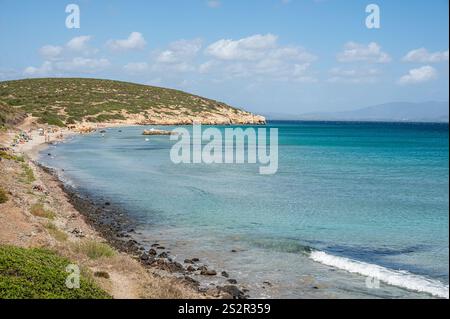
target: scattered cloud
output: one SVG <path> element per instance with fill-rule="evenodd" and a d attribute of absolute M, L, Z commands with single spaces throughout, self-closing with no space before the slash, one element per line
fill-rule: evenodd
<path fill-rule="evenodd" d="M 146 45 L 146 41 L 141 33 L 137 32 L 132 32 L 128 37 L 127 39 L 111 40 L 107 41 L 107 45 L 111 50 L 118 51 L 136 50 L 143 49 Z"/>
<path fill-rule="evenodd" d="M 60 46 L 46 45 L 39 49 L 39 52 L 42 57 L 47 60 L 52 60 L 57 58 L 62 54 L 63 50 L 64 49 Z"/>
<path fill-rule="evenodd" d="M 75 57 L 75 58 L 59 61 L 44 61 L 42 65 L 38 67 L 30 66 L 23 70 L 24 75 L 33 77 L 38 76 L 62 75 L 66 74 L 89 73 L 93 73 L 101 71 L 110 66 L 109 60 L 104 58 L 96 59 L 81 57 Z"/>
<path fill-rule="evenodd" d="M 431 66 L 427 65 L 428 66 L 423 66 L 418 68 L 412 69 L 405 75 L 400 78 L 398 82 L 399 84 L 404 85 L 415 84 L 427 82 L 433 80 L 437 78 L 437 73 L 436 69 Z"/>
<path fill-rule="evenodd" d="M 251 60 L 259 58 L 264 52 L 262 51 L 276 47 L 277 36 L 270 34 L 262 35 L 259 34 L 238 40 L 223 39 L 213 43 L 206 50 L 207 54 L 215 58 L 223 60 Z"/>
<path fill-rule="evenodd" d="M 88 43 L 91 39 L 91 36 L 77 36 L 79 37 L 75 37 L 69 41 L 66 45 L 66 47 L 70 50 L 79 52 L 88 50 Z"/>
<path fill-rule="evenodd" d="M 318 58 L 301 47 L 287 46 L 279 46 L 277 35 L 269 34 L 263 35 L 259 34 L 236 40 L 228 39 L 224 39 L 214 42 L 206 48 L 205 53 L 211 59 L 199 66 L 199 73 L 214 73 L 218 76 L 220 75 L 227 78 L 259 76 L 277 80 L 314 81 L 315 79 L 308 74 L 308 70 L 311 64 Z"/>
<path fill-rule="evenodd" d="M 185 72 L 194 71 L 196 68 L 194 61 L 200 51 L 202 47 L 202 39 L 194 39 L 192 40 L 181 40 L 171 43 L 167 49 L 156 53 L 155 62 L 152 69 L 159 71 L 166 70 L 177 72 Z"/>
<path fill-rule="evenodd" d="M 40 67 L 36 67 L 30 66 L 26 68 L 25 69 L 23 73 L 27 76 L 45 76 L 51 74 L 53 70 L 53 67 L 52 62 L 48 61 L 45 61 Z"/>
<path fill-rule="evenodd" d="M 327 82 L 336 83 L 353 83 L 357 84 L 362 83 L 372 83 L 377 81 L 380 74 L 381 74 L 380 70 L 373 68 L 347 68 L 335 67 L 330 70 L 330 77 Z"/>
<path fill-rule="evenodd" d="M 412 50 L 405 55 L 402 60 L 406 62 L 425 63 L 429 63 L 448 62 L 449 60 L 449 50 L 440 52 L 430 52 L 426 49 L 424 48 L 420 48 L 418 49 Z"/>
<path fill-rule="evenodd" d="M 372 42 L 367 45 L 354 42 L 347 42 L 344 47 L 344 51 L 339 53 L 337 56 L 337 60 L 344 63 L 351 62 L 358 62 L 381 63 L 387 63 L 392 60 L 390 56 L 386 53 L 382 51 L 381 46 L 374 42 Z"/>
<path fill-rule="evenodd" d="M 108 59 L 104 58 L 97 59 L 80 57 L 75 57 L 75 58 L 65 61 L 55 63 L 56 70 L 63 71 L 74 72 L 89 73 L 93 72 L 100 71 L 110 66 L 110 62 Z"/>

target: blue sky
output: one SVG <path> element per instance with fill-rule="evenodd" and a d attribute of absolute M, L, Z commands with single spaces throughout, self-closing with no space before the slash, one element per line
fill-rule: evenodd
<path fill-rule="evenodd" d="M 31 77 L 72 76 L 108 78 L 175 88 L 216 99 L 257 112 L 300 114 L 310 112 L 348 110 L 375 104 L 396 101 L 422 102 L 431 100 L 448 101 L 448 36 L 448 0 L 405 0 L 385 1 L 377 0 L 194 0 L 110 1 L 94 0 L 62 1 L 0 0 L 0 80 Z M 381 29 L 368 29 L 365 24 L 366 6 L 373 2 L 380 7 Z M 80 11 L 80 29 L 68 29 L 65 24 L 66 16 L 65 7 L 71 3 L 78 4 Z"/>

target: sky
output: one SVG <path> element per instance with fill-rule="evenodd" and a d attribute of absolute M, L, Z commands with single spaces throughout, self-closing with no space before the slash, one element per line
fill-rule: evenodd
<path fill-rule="evenodd" d="M 436 101 L 448 101 L 449 71 L 449 31 L 448 0 L 197 0 L 108 0 L 73 0 L 65 1 L 0 0 L 0 81 L 36 77 L 84 77 L 113 79 L 178 89 L 218 100 L 258 113 L 273 113 L 296 114 L 350 110 L 377 104 L 399 101 L 415 102 Z M 76 4 L 80 11 L 79 28 L 68 28 L 66 6 Z M 379 9 L 379 28 L 368 28 L 366 6 L 376 4 Z"/>

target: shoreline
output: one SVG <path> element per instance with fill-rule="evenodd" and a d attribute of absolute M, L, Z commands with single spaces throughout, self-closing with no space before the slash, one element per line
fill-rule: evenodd
<path fill-rule="evenodd" d="M 47 179 L 51 179 L 65 195 L 67 201 L 77 212 L 88 226 L 93 228 L 100 237 L 120 253 L 138 262 L 141 267 L 154 274 L 175 282 L 181 287 L 186 287 L 200 298 L 244 299 L 249 297 L 242 290 L 237 287 L 235 282 L 222 286 L 201 286 L 200 282 L 189 276 L 196 272 L 206 277 L 221 276 L 215 270 L 209 269 L 207 265 L 201 263 L 199 258 L 193 258 L 182 263 L 172 260 L 166 247 L 160 247 L 156 242 L 150 250 L 146 250 L 142 245 L 132 238 L 134 221 L 126 217 L 124 210 L 110 202 L 95 202 L 83 193 L 73 188 L 61 180 L 56 170 L 45 166 L 38 161 L 40 153 L 55 143 L 62 143 L 70 137 L 80 133 L 65 129 L 57 132 L 58 138 L 53 137 L 46 141 L 43 136 L 38 136 L 34 130 L 31 134 L 32 139 L 26 143 L 19 145 L 13 149 L 15 153 L 23 154 L 39 173 Z M 101 127 L 105 129 L 130 126 L 117 124 Z"/>

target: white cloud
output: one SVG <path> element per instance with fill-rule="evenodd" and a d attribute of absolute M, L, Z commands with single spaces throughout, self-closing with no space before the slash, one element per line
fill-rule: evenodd
<path fill-rule="evenodd" d="M 47 45 L 46 45 L 39 49 L 40 56 L 41 55 L 44 59 L 49 60 L 55 59 L 59 57 L 63 51 L 63 48 L 59 46 Z"/>
<path fill-rule="evenodd" d="M 77 36 L 79 37 L 75 37 L 69 41 L 66 45 L 66 46 L 69 50 L 76 51 L 81 52 L 79 51 L 84 51 L 88 50 L 88 43 L 91 39 L 91 36 Z"/>
<path fill-rule="evenodd" d="M 100 71 L 110 66 L 109 60 L 104 58 L 98 59 L 94 59 L 82 57 L 76 57 L 71 59 L 62 61 L 46 61 L 39 67 L 29 66 L 23 71 L 24 75 L 29 76 L 39 76 L 60 75 L 70 73 L 91 73 Z"/>
<path fill-rule="evenodd" d="M 48 61 L 45 61 L 40 67 L 36 67 L 30 66 L 24 69 L 24 75 L 29 76 L 33 76 L 31 77 L 38 76 L 44 76 L 48 75 L 53 71 L 53 67 L 52 62 Z"/>
<path fill-rule="evenodd" d="M 358 62 L 381 63 L 387 63 L 391 61 L 391 57 L 386 53 L 381 50 L 381 46 L 374 42 L 372 42 L 367 45 L 357 43 L 353 42 L 347 42 L 344 47 L 344 51 L 339 53 L 337 56 L 337 60 L 340 62 Z"/>
<path fill-rule="evenodd" d="M 185 62 L 186 60 L 194 58 L 201 49 L 202 45 L 202 41 L 199 39 L 195 39 L 193 40 L 181 40 L 174 42 L 170 44 L 168 49 L 161 52 L 156 58 L 156 62 L 161 63 L 171 64 Z"/>
<path fill-rule="evenodd" d="M 201 39 L 195 39 L 191 40 L 181 40 L 171 43 L 167 49 L 160 52 L 156 54 L 155 61 L 153 68 L 156 71 L 161 71 L 184 72 L 194 71 L 196 68 L 194 61 L 200 51 L 202 47 L 202 43 Z"/>
<path fill-rule="evenodd" d="M 149 67 L 148 63 L 144 62 L 131 62 L 133 63 L 129 63 L 124 66 L 124 70 L 128 73 L 134 74 L 137 73 L 141 73 L 146 71 L 150 68 Z"/>
<path fill-rule="evenodd" d="M 258 34 L 238 40 L 224 39 L 218 41 L 210 45 L 206 50 L 207 54 L 215 58 L 223 60 L 253 60 L 261 57 L 262 51 L 276 47 L 277 36 L 270 34 L 262 35 Z"/>
<path fill-rule="evenodd" d="M 215 73 L 217 77 L 222 77 L 228 79 L 239 77 L 244 77 L 257 76 L 265 79 L 289 81 L 314 81 L 313 77 L 308 74 L 308 70 L 311 64 L 318 58 L 301 47 L 285 46 L 279 46 L 277 42 L 278 36 L 271 34 L 262 35 L 259 34 L 237 40 L 225 39 L 220 40 L 213 43 L 206 48 L 205 54 L 212 59 L 199 66 L 199 73 Z"/>
<path fill-rule="evenodd" d="M 70 60 L 55 63 L 56 69 L 63 71 L 71 71 L 86 73 L 84 72 L 91 73 L 89 72 L 99 71 L 106 68 L 110 66 L 109 60 L 105 58 L 95 59 L 80 57 L 76 57 Z"/>
<path fill-rule="evenodd" d="M 378 77 L 381 73 L 379 69 L 373 68 L 347 68 L 335 67 L 330 70 L 330 76 L 327 82 L 336 83 L 356 83 L 354 84 L 363 83 L 372 83 L 377 81 Z"/>
<path fill-rule="evenodd" d="M 146 42 L 142 34 L 138 32 L 132 32 L 127 39 L 113 40 L 108 40 L 107 45 L 110 49 L 118 51 L 134 50 L 138 49 L 142 49 L 146 46 Z"/>
<path fill-rule="evenodd" d="M 419 49 L 412 50 L 405 55 L 402 60 L 406 62 L 427 63 L 435 63 L 449 61 L 449 50 L 440 52 L 436 52 L 430 53 L 427 49 L 423 48 L 419 48 Z"/>
<path fill-rule="evenodd" d="M 208 7 L 213 8 L 217 8 L 221 6 L 221 1 L 217 0 L 208 0 L 206 3 Z"/>
<path fill-rule="evenodd" d="M 81 36 L 75 37 L 68 41 L 64 46 L 46 45 L 40 48 L 39 51 L 40 55 L 47 61 L 52 61 L 65 59 L 69 56 L 76 54 L 82 54 L 86 56 L 97 53 L 98 51 L 97 49 L 89 47 L 88 42 L 93 38 L 87 35 L 85 36 Z"/>
<path fill-rule="evenodd" d="M 411 69 L 407 74 L 403 76 L 399 79 L 398 83 L 402 85 L 415 84 L 421 83 L 433 80 L 437 78 L 437 73 L 436 69 L 431 66 L 427 65 L 419 68 Z"/>

